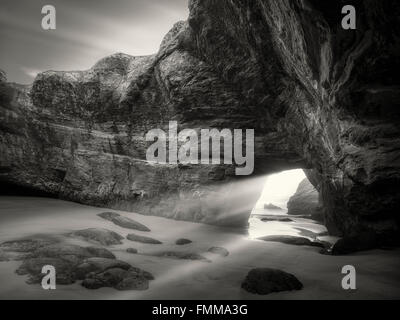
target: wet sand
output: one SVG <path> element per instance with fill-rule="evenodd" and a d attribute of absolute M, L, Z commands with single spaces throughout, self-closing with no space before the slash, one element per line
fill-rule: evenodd
<path fill-rule="evenodd" d="M 279 234 L 298 235 L 334 242 L 333 238 L 317 235 L 324 234 L 324 227 L 307 219 L 299 218 L 292 222 L 263 222 L 257 217 L 252 217 L 248 234 L 240 231 L 199 224 L 112 210 L 141 223 L 150 228 L 151 232 L 134 231 L 137 234 L 151 237 L 163 241 L 162 245 L 153 245 L 123 240 L 123 244 L 108 247 L 118 258 L 150 272 L 155 276 L 155 280 L 150 282 L 150 289 L 143 291 L 120 291 L 110 288 L 91 290 L 85 289 L 78 283 L 71 285 L 57 285 L 57 290 L 45 291 L 38 285 L 27 285 L 25 276 L 18 276 L 15 271 L 21 263 L 17 261 L 0 262 L 0 299 L 256 299 L 400 299 L 400 250 L 374 250 L 346 256 L 329 256 L 319 254 L 319 248 L 313 247 L 288 245 L 257 240 L 261 236 Z M 91 228 L 106 228 L 125 236 L 132 231 L 118 226 L 97 216 L 98 213 L 111 210 L 92 207 L 54 199 L 19 197 L 0 197 L 0 242 L 37 234 L 63 234 L 80 229 Z M 303 283 L 304 287 L 301 291 L 275 293 L 264 296 L 254 295 L 243 290 L 240 286 L 248 271 L 258 267 L 277 268 L 293 274 Z M 341 288 L 341 268 L 347 264 L 355 265 L 357 272 L 357 291 L 346 291 Z M 162 251 L 174 251 L 198 253 L 206 257 L 210 262 L 171 259 L 150 255 Z M 213 246 L 220 246 L 229 250 L 229 256 L 223 257 L 206 251 Z M 178 238 L 187 238 L 194 242 L 183 246 L 174 245 Z M 140 254 L 126 253 L 127 247 L 136 248 Z"/>

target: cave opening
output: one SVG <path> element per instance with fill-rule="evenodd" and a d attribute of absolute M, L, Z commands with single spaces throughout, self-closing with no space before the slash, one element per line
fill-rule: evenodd
<path fill-rule="evenodd" d="M 327 236 L 327 230 L 323 223 L 322 211 L 318 192 L 308 179 L 305 173 L 302 169 L 292 169 L 268 175 L 261 194 L 253 209 L 249 219 L 249 237 L 255 239 L 272 235 L 299 236 L 308 238 L 313 241 L 322 236 Z"/>
<path fill-rule="evenodd" d="M 1 181 L 0 179 L 0 196 L 12 196 L 33 197 L 54 198 L 58 198 L 58 195 L 52 193 L 37 189 L 33 187 L 25 186 L 17 184 L 7 181 Z"/>

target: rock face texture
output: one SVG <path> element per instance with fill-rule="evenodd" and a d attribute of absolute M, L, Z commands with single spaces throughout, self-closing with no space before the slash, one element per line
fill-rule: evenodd
<path fill-rule="evenodd" d="M 243 1 L 190 0 L 190 16 L 186 22 L 178 22 L 164 39 L 157 54 L 144 57 L 134 57 L 118 54 L 102 59 L 90 70 L 79 72 L 46 72 L 39 75 L 30 88 L 6 83 L 2 75 L 0 82 L 0 179 L 4 184 L 21 186 L 43 191 L 58 197 L 89 204 L 200 222 L 225 225 L 245 225 L 251 210 L 259 196 L 263 185 L 262 175 L 291 168 L 305 168 L 311 182 L 320 193 L 327 225 L 330 233 L 349 235 L 368 230 L 376 232 L 399 232 L 400 189 L 399 80 L 393 70 L 399 69 L 399 30 L 400 4 L 394 0 L 351 1 L 357 9 L 357 30 L 341 29 L 341 8 L 348 2 L 340 1 L 261 0 Z M 179 128 L 255 129 L 255 172 L 247 179 L 235 176 L 233 165 L 170 165 L 145 162 L 146 149 L 152 143 L 144 141 L 146 132 L 157 127 L 166 130 L 170 120 L 178 121 Z"/>
<path fill-rule="evenodd" d="M 295 194 L 290 198 L 287 204 L 288 211 L 288 215 L 295 215 L 310 216 L 316 220 L 323 220 L 322 211 L 320 206 L 319 195 L 318 191 L 314 187 L 306 177 L 299 185 L 297 189 Z"/>

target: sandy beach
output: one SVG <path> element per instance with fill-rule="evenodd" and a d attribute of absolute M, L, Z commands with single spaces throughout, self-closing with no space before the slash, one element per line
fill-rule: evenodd
<path fill-rule="evenodd" d="M 180 221 L 112 210 L 150 227 L 151 232 L 136 232 L 159 240 L 163 243 L 159 245 L 144 244 L 123 239 L 123 244 L 107 247 L 119 259 L 150 272 L 154 275 L 155 280 L 151 281 L 149 289 L 144 291 L 120 291 L 110 288 L 89 290 L 81 286 L 79 281 L 71 285 L 58 285 L 56 290 L 43 290 L 40 285 L 29 285 L 25 283 L 27 277 L 17 275 L 15 271 L 21 263 L 20 261 L 8 261 L 0 262 L 0 299 L 257 299 L 395 299 L 400 297 L 400 279 L 398 271 L 400 267 L 400 250 L 373 250 L 345 256 L 335 256 L 321 255 L 318 247 L 288 245 L 280 243 L 257 240 L 259 236 L 279 234 L 310 236 L 317 234 L 324 234 L 325 227 L 310 220 L 299 218 L 292 222 L 263 222 L 257 217 L 251 217 L 249 230 L 236 230 Z M 81 205 L 56 199 L 21 197 L 9 197 L 1 196 L 0 201 L 0 242 L 36 235 L 61 235 L 84 228 L 107 228 L 125 237 L 130 231 L 98 217 L 97 214 L 111 210 Z M 298 291 L 275 293 L 264 296 L 250 294 L 241 288 L 241 283 L 250 269 L 259 267 L 277 268 L 293 274 L 303 283 L 304 288 Z M 357 291 L 344 291 L 341 286 L 342 275 L 341 268 L 349 264 L 355 266 L 357 271 Z M 162 251 L 173 251 L 197 253 L 207 258 L 211 262 L 172 259 L 152 255 Z M 209 248 L 215 246 L 224 247 L 229 251 L 229 255 L 224 257 L 208 252 Z M 175 241 L 180 238 L 190 239 L 192 243 L 182 246 L 175 245 Z M 88 245 L 82 240 L 70 239 L 71 243 Z M 127 253 L 126 248 L 137 248 L 138 254 Z M 334 241 L 334 239 L 322 236 L 317 239 Z"/>

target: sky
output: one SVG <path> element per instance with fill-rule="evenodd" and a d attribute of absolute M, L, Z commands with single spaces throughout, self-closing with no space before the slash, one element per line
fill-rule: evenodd
<path fill-rule="evenodd" d="M 0 0 L 0 68 L 6 72 L 8 81 L 24 84 L 32 83 L 38 72 L 49 70 L 71 71 L 76 70 L 85 70 L 89 68 L 102 58 L 111 54 L 120 52 L 132 55 L 146 55 L 156 53 L 164 35 L 170 30 L 174 23 L 180 20 L 186 20 L 188 15 L 188 0 Z M 53 5 L 56 10 L 56 30 L 43 30 L 41 24 L 44 16 L 41 12 L 43 5 Z"/>
<path fill-rule="evenodd" d="M 263 208 L 265 204 L 271 203 L 281 208 L 286 210 L 286 206 L 289 199 L 296 191 L 298 186 L 302 180 L 306 178 L 304 171 L 301 169 L 295 169 L 269 175 L 266 180 L 262 194 L 260 198 L 255 207 L 259 209 Z"/>

